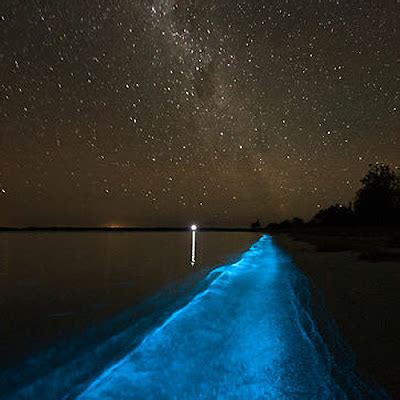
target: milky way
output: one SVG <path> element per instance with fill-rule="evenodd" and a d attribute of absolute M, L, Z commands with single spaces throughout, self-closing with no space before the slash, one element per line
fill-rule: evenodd
<path fill-rule="evenodd" d="M 323 1 L 160 1 L 6 1 L 0 9 L 1 40 L 0 135 L 0 225 L 108 225 L 182 225 L 193 221 L 209 225 L 246 225 L 259 216 L 263 223 L 296 215 L 307 218 L 329 203 L 350 201 L 369 163 L 384 162 L 398 169 L 400 126 L 398 115 L 400 84 L 398 76 L 399 3 Z"/>

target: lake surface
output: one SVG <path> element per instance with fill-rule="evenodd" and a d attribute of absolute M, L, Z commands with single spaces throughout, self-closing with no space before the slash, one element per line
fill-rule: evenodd
<path fill-rule="evenodd" d="M 181 281 L 194 274 L 199 277 L 212 267 L 233 261 L 256 240 L 259 235 L 251 233 L 198 232 L 196 240 L 197 247 L 195 267 L 190 266 L 191 237 L 189 232 L 17 232 L 0 234 L 0 313 L 1 317 L 0 334 L 0 367 L 16 364 L 23 358 L 47 347 L 51 344 L 68 338 L 99 322 L 139 303 L 170 284 Z"/>
<path fill-rule="evenodd" d="M 298 269 L 289 256 L 267 235 L 198 232 L 198 264 L 190 266 L 190 233 L 79 234 L 7 236 L 8 262 L 2 273 L 9 283 L 3 307 L 8 313 L 7 320 L 26 329 L 12 339 L 12 324 L 2 333 L 11 346 L 7 354 L 17 352 L 16 345 L 38 341 L 43 345 L 40 353 L 38 345 L 31 347 L 31 356 L 13 367 L 9 366 L 0 373 L 0 399 L 82 400 L 215 399 L 319 399 L 388 399 L 385 391 L 358 374 L 351 349 L 345 344 L 333 322 L 322 307 L 314 304 L 308 280 Z M 45 350 L 43 335 L 51 345 Z"/>

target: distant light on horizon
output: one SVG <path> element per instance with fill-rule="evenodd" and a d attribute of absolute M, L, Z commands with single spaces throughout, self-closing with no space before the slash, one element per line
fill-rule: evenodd
<path fill-rule="evenodd" d="M 193 224 L 191 226 L 191 230 L 194 231 L 198 230 L 197 229 L 197 225 Z"/>
<path fill-rule="evenodd" d="M 117 223 L 108 223 L 104 225 L 107 228 L 121 228 L 125 227 L 125 225 Z"/>

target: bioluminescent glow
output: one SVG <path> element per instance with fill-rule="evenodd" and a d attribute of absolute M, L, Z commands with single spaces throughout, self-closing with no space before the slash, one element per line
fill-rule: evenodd
<path fill-rule="evenodd" d="M 193 266 L 195 265 L 196 249 L 196 235 L 197 225 L 193 224 L 194 225 L 191 225 L 192 238 L 191 239 L 191 266 Z"/>
<path fill-rule="evenodd" d="M 81 400 L 148 399 L 340 399 L 388 398 L 384 392 L 365 383 L 355 372 L 351 355 L 339 340 L 335 348 L 336 354 L 332 354 L 319 332 L 311 311 L 311 297 L 307 280 L 296 268 L 287 256 L 274 245 L 270 237 L 264 236 L 250 248 L 237 263 L 218 268 L 211 273 L 209 286 L 185 306 L 171 315 L 163 324 L 145 337 L 143 341 L 128 354 L 101 374 L 77 398 Z M 338 337 L 336 330 L 331 337 Z"/>

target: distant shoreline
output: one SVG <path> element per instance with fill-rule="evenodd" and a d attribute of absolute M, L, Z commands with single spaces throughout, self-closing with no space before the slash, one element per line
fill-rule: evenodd
<path fill-rule="evenodd" d="M 96 231 L 119 232 L 183 232 L 190 231 L 190 227 L 0 227 L 0 232 L 85 232 Z M 220 232 L 253 232 L 257 233 L 263 231 L 258 229 L 235 227 L 231 228 L 227 227 L 199 227 L 197 230 L 209 232 L 215 231 Z"/>

